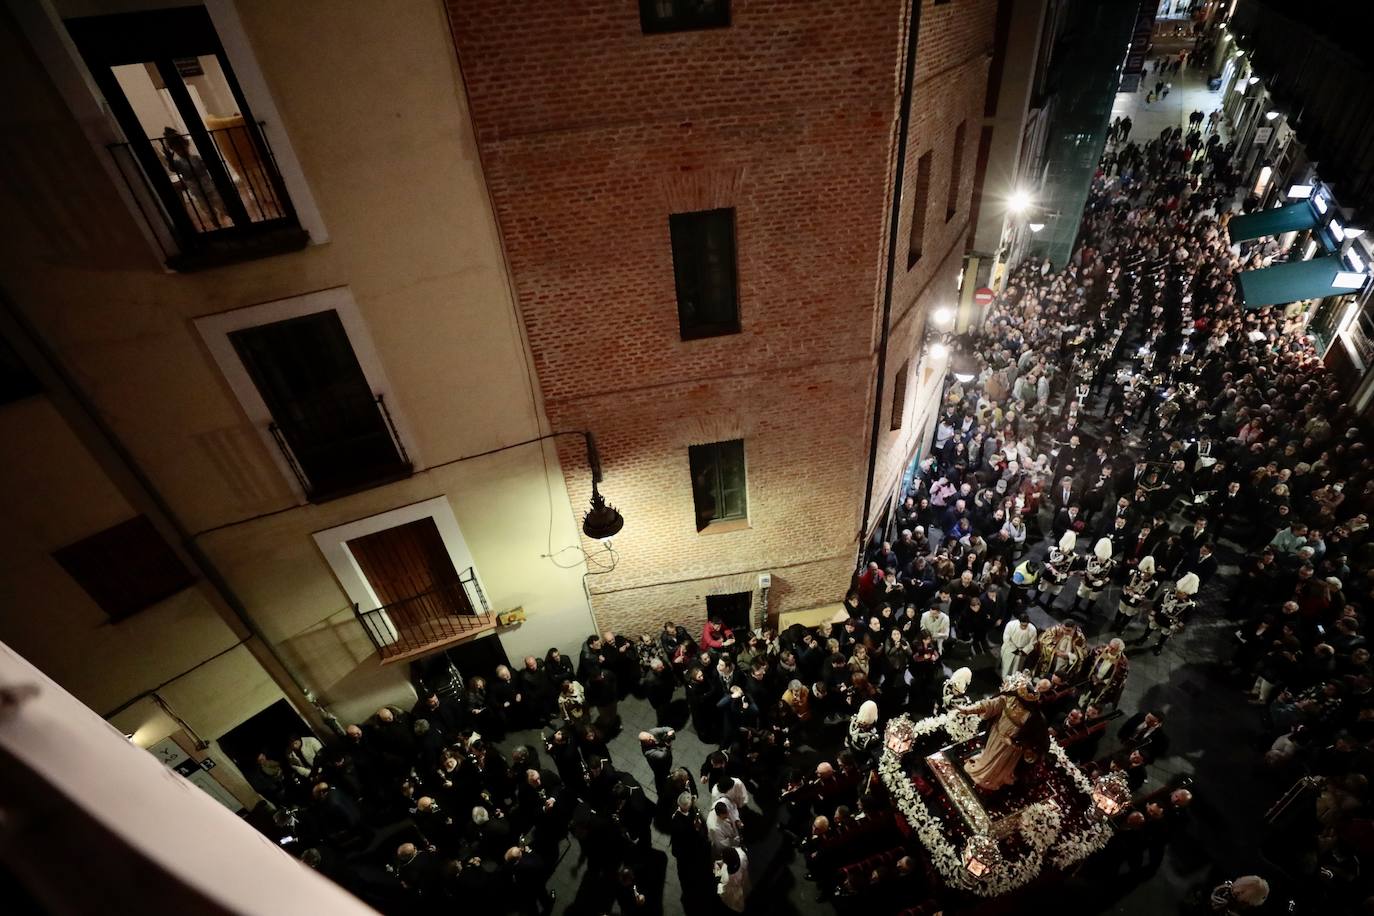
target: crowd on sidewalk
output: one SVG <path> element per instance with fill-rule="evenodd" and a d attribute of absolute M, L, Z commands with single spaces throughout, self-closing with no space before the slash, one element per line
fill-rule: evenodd
<path fill-rule="evenodd" d="M 573 843 L 595 888 L 586 912 L 745 911 L 769 864 L 756 862 L 755 837 L 776 827 L 803 860 L 816 897 L 872 913 L 933 913 L 949 905 L 915 841 L 903 831 L 875 769 L 886 719 L 966 705 L 971 662 L 988 652 L 1002 677 L 1025 671 L 1058 739 L 1089 772 L 1121 771 L 1135 794 L 1108 849 L 1083 866 L 1087 879 L 1150 874 L 1209 787 L 1154 778 L 1151 764 L 1170 753 L 1168 723 L 1158 709 L 1117 710 L 1137 646 L 1165 655 L 1170 639 L 1199 621 L 1235 620 L 1229 663 L 1277 738 L 1262 759 L 1284 777 L 1317 776 L 1289 810 L 1292 824 L 1277 878 L 1314 878 L 1309 900 L 1351 908 L 1371 893 L 1359 864 L 1372 842 L 1368 780 L 1374 761 L 1374 684 L 1365 636 L 1374 562 L 1367 516 L 1374 507 L 1374 471 L 1356 418 L 1303 334 L 1300 320 L 1279 309 L 1242 310 L 1233 278 L 1260 250 L 1230 244 L 1225 227 L 1237 189 L 1228 146 L 1205 129 L 1199 118 L 1137 146 L 1119 128 L 1093 187 L 1070 264 L 1022 263 L 977 330 L 963 341 L 980 370 L 970 383 L 950 382 L 929 454 L 851 584 L 842 619 L 810 628 L 732 630 L 717 619 L 697 631 L 667 621 L 657 633 L 588 635 L 575 660 L 555 651 L 424 696 L 411 711 L 385 707 L 334 748 L 303 740 L 263 753 L 253 782 L 278 811 L 270 829 L 291 837 L 303 860 L 390 912 L 432 912 L 458 901 L 481 912 L 550 910 L 546 879 Z M 633 694 L 648 702 L 656 722 L 637 736 L 653 785 L 639 783 L 613 758 L 609 740 L 622 726 L 620 704 Z M 1214 905 L 1239 911 L 1268 892 L 1264 878 L 1250 876 L 1215 889 Z M 666 833 L 683 901 L 665 901 L 652 836 Z M 686 728 L 713 749 L 702 760 L 676 761 L 673 741 Z M 357 863 L 384 842 L 390 870 L 369 874 Z M 505 734 L 542 727 L 543 742 L 512 746 Z M 1241 556 L 1239 577 L 1219 577 L 1220 553 Z M 1026 611 L 1035 601 L 1056 621 L 1041 632 Z"/>

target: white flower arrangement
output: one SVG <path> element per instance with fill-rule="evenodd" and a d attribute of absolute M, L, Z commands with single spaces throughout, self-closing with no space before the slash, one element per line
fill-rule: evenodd
<path fill-rule="evenodd" d="M 1088 821 L 1083 829 L 1068 835 L 1060 835 L 1066 817 L 1054 799 L 1038 801 L 1020 812 L 1019 832 L 1027 848 L 1015 857 L 1003 859 L 978 878 L 965 868 L 960 851 L 947 835 L 940 819 L 930 811 L 903 769 L 901 756 L 886 749 L 879 763 L 879 773 L 896 807 L 928 852 L 932 864 L 948 886 L 988 898 L 1007 893 L 1032 881 L 1041 871 L 1047 856 L 1053 866 L 1062 870 L 1104 847 L 1114 832 L 1109 822 Z M 977 734 L 979 717 L 951 712 L 915 722 L 911 730 L 918 739 L 943 730 L 956 744 Z M 1083 793 L 1083 805 L 1092 806 L 1091 783 L 1051 737 L 1050 750 L 1055 765 L 1068 774 L 1076 789 Z"/>

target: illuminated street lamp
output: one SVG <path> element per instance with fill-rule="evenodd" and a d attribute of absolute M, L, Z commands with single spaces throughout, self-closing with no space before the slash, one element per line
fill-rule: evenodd
<path fill-rule="evenodd" d="M 949 327 L 953 322 L 955 318 L 955 310 L 951 307 L 943 306 L 935 309 L 930 315 L 934 324 L 943 328 Z"/>
<path fill-rule="evenodd" d="M 1032 206 L 1032 199 L 1030 193 L 1022 189 L 1018 189 L 1012 193 L 1007 202 L 1008 210 L 1013 214 L 1019 215 L 1027 211 Z"/>
<path fill-rule="evenodd" d="M 949 353 L 949 349 L 947 345 L 942 342 L 937 341 L 930 346 L 930 354 L 933 359 L 941 360 L 947 357 Z"/>

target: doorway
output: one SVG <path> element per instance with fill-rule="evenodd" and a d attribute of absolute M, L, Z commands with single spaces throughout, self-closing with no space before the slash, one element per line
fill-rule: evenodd
<path fill-rule="evenodd" d="M 291 737 L 312 735 L 312 731 L 286 700 L 282 698 L 217 738 L 221 748 L 245 775 L 257 771 L 257 754 L 261 752 L 278 761 L 283 761 L 287 742 Z"/>
<path fill-rule="evenodd" d="M 718 595 L 710 595 L 706 597 L 708 619 L 721 619 L 725 626 L 738 633 L 746 633 L 751 627 L 752 591 Z"/>

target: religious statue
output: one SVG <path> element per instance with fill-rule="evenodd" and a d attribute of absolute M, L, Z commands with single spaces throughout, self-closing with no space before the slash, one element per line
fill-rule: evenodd
<path fill-rule="evenodd" d="M 1120 638 L 1114 638 L 1104 646 L 1097 646 L 1090 651 L 1086 667 L 1087 678 L 1080 693 L 1079 707 L 1095 706 L 1101 709 L 1108 705 L 1115 706 L 1121 696 L 1129 670 L 1129 661 L 1125 654 L 1125 644 Z"/>
<path fill-rule="evenodd" d="M 1036 678 L 1057 678 L 1062 682 L 1068 682 L 1076 677 L 1087 655 L 1086 637 L 1072 620 L 1049 627 L 1040 637 L 1038 653 L 1034 668 Z"/>
<path fill-rule="evenodd" d="M 1040 705 L 1040 696 L 1052 689 L 1048 681 L 1043 679 L 1033 685 L 1022 681 L 1006 691 L 971 706 L 958 708 L 957 712 L 978 715 L 993 722 L 982 751 L 967 761 L 964 770 L 977 787 L 986 791 L 994 791 L 1015 782 L 1017 769 L 1022 763 L 1034 763 L 1040 760 L 1049 749 L 1049 727 Z"/>

